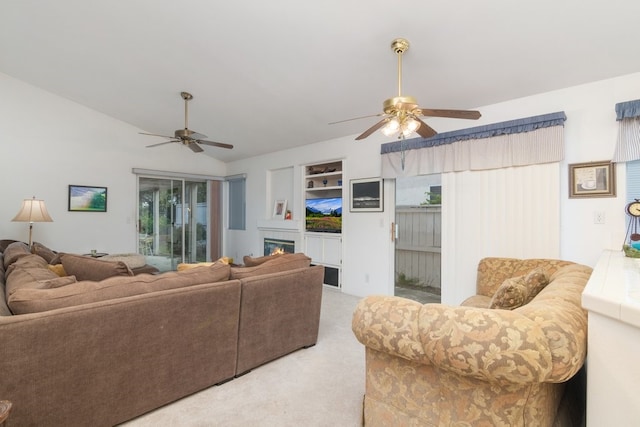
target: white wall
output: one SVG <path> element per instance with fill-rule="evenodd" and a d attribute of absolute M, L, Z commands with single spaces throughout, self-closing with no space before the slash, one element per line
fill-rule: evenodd
<path fill-rule="evenodd" d="M 344 159 L 344 197 L 348 198 L 348 183 L 350 179 L 380 176 L 380 144 L 389 140 L 378 133 L 361 142 L 353 141 L 355 135 L 231 163 L 226 165 L 205 155 L 197 155 L 175 144 L 151 150 L 144 147 L 150 143 L 150 137 L 138 135 L 138 129 L 73 102 L 0 74 L 0 122 L 3 162 L 0 174 L 3 185 L 3 202 L 0 206 L 0 237 L 27 240 L 27 224 L 11 222 L 23 199 L 33 196 L 44 199 L 55 222 L 34 224 L 34 239 L 59 250 L 82 252 L 93 248 L 107 252 L 128 252 L 136 249 L 135 215 L 136 197 L 135 177 L 131 172 L 131 167 L 217 175 L 247 173 L 247 231 L 226 232 L 225 255 L 239 259 L 246 254 L 261 254 L 261 246 L 256 228 L 257 221 L 265 218 L 272 207 L 267 198 L 267 171 L 293 168 L 293 185 L 290 203 L 295 203 L 293 212 L 304 212 L 301 165 L 328 160 Z M 565 126 L 566 158 L 562 165 L 561 212 L 561 257 L 593 266 L 604 248 L 620 249 L 624 237 L 625 169 L 623 164 L 617 170 L 618 198 L 568 199 L 568 163 L 611 159 L 613 153 L 617 129 L 614 106 L 618 102 L 640 98 L 640 72 L 632 75 L 538 95 L 480 108 L 484 117 L 471 125 L 497 122 L 563 110 L 568 116 Z M 344 213 L 343 290 L 358 295 L 393 292 L 393 247 L 389 236 L 393 219 L 394 181 L 385 183 L 385 211 L 380 213 Z M 69 184 L 108 186 L 108 213 L 72 213 L 67 211 L 67 188 Z M 469 126 L 467 121 L 432 119 L 429 123 L 441 132 Z M 593 224 L 593 212 L 605 212 L 605 224 Z"/>
<path fill-rule="evenodd" d="M 225 176 L 225 164 L 205 155 L 197 155 L 175 143 L 152 149 L 144 148 L 157 140 L 139 134 L 139 129 L 73 102 L 44 91 L 0 73 L 0 139 L 2 146 L 0 177 L 3 198 L 0 207 L 0 237 L 26 241 L 28 237 L 28 223 L 10 222 L 21 206 L 22 200 L 34 196 L 45 201 L 54 223 L 34 223 L 34 240 L 39 241 L 55 250 L 84 253 L 92 249 L 112 253 L 135 252 L 137 242 L 136 221 L 136 180 L 131 171 L 132 167 Z M 108 186 L 108 213 L 67 212 L 68 184 Z"/>
<path fill-rule="evenodd" d="M 612 159 L 617 132 L 614 107 L 616 103 L 640 98 L 640 73 L 630 75 L 478 108 L 484 114 L 480 121 L 472 123 L 460 120 L 430 119 L 430 124 L 440 132 L 565 110 L 568 118 L 565 124 L 565 160 L 562 164 L 560 197 L 561 221 L 561 258 L 593 266 L 604 249 L 619 249 L 624 238 L 625 172 L 624 164 L 617 167 L 617 198 L 568 199 L 568 164 Z M 268 170 L 294 166 L 295 172 L 294 203 L 301 204 L 302 195 L 300 165 L 339 158 L 344 159 L 345 194 L 350 179 L 380 176 L 380 144 L 389 141 L 377 133 L 362 142 L 355 142 L 351 136 L 228 164 L 229 173 L 248 173 L 247 231 L 229 233 L 225 249 L 235 257 L 248 253 L 258 253 L 259 243 L 254 225 L 265 210 L 265 177 Z M 352 213 L 345 211 L 343 215 L 344 252 L 343 257 L 343 291 L 357 296 L 376 293 L 389 294 L 393 293 L 393 246 L 390 240 L 390 227 L 393 220 L 393 180 L 385 184 L 385 210 L 381 213 Z M 604 212 L 605 224 L 593 224 L 594 212 Z M 461 268 L 476 268 L 472 265 L 464 266 L 465 260 L 460 260 Z M 465 284 L 471 291 L 475 284 Z"/>

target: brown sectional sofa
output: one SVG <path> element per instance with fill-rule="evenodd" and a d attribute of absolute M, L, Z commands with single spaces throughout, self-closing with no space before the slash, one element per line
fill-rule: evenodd
<path fill-rule="evenodd" d="M 115 276 L 99 281 L 66 279 L 53 272 L 42 258 L 11 245 L 0 258 L 0 399 L 12 401 L 13 407 L 7 426 L 112 426 L 203 389 L 229 380 L 267 362 L 301 348 L 312 346 L 317 341 L 322 291 L 323 267 L 310 265 L 310 259 L 302 253 L 276 257 L 255 270 L 218 263 L 177 272 Z"/>

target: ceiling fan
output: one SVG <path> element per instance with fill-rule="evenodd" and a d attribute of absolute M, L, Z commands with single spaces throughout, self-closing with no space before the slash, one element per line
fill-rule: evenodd
<path fill-rule="evenodd" d="M 334 124 L 371 117 L 382 116 L 385 117 L 354 139 L 359 140 L 365 139 L 379 129 L 388 137 L 398 133 L 398 138 L 402 139 L 415 132 L 424 138 L 430 138 L 438 133 L 418 117 L 422 116 L 454 118 L 475 120 L 481 117 L 480 111 L 466 110 L 435 109 L 419 107 L 414 97 L 402 95 L 402 56 L 409 48 L 409 41 L 400 37 L 391 42 L 391 48 L 398 58 L 398 95 L 383 101 L 383 113 L 344 120 L 330 123 Z"/>
<path fill-rule="evenodd" d="M 175 130 L 174 136 L 168 136 L 156 134 L 140 132 L 140 134 L 152 136 L 157 136 L 171 139 L 172 140 L 146 146 L 149 148 L 176 142 L 180 143 L 186 146 L 196 153 L 204 151 L 202 147 L 199 144 L 212 146 L 229 149 L 233 149 L 233 145 L 205 140 L 207 136 L 188 129 L 188 101 L 194 98 L 190 93 L 185 92 L 181 92 L 181 96 L 185 102 L 185 124 L 184 129 Z"/>

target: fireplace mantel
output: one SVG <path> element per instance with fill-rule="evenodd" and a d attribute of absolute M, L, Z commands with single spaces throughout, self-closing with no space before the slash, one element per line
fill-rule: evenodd
<path fill-rule="evenodd" d="M 301 221 L 297 220 L 288 220 L 269 219 L 265 220 L 258 220 L 257 225 L 258 230 L 279 230 L 300 231 Z"/>

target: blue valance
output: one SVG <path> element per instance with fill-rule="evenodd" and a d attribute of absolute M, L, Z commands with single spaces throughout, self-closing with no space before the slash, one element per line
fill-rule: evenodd
<path fill-rule="evenodd" d="M 634 118 L 640 116 L 640 100 L 634 100 L 632 101 L 622 102 L 615 105 L 616 115 L 616 120 L 620 121 L 621 120 L 627 118 Z"/>
<path fill-rule="evenodd" d="M 438 146 L 464 140 L 489 138 L 501 135 L 513 134 L 527 132 L 547 127 L 563 125 L 567 118 L 565 112 L 557 112 L 547 114 L 486 125 L 453 131 L 440 133 L 430 138 L 416 138 L 388 143 L 382 144 L 381 149 L 381 154 Z"/>

